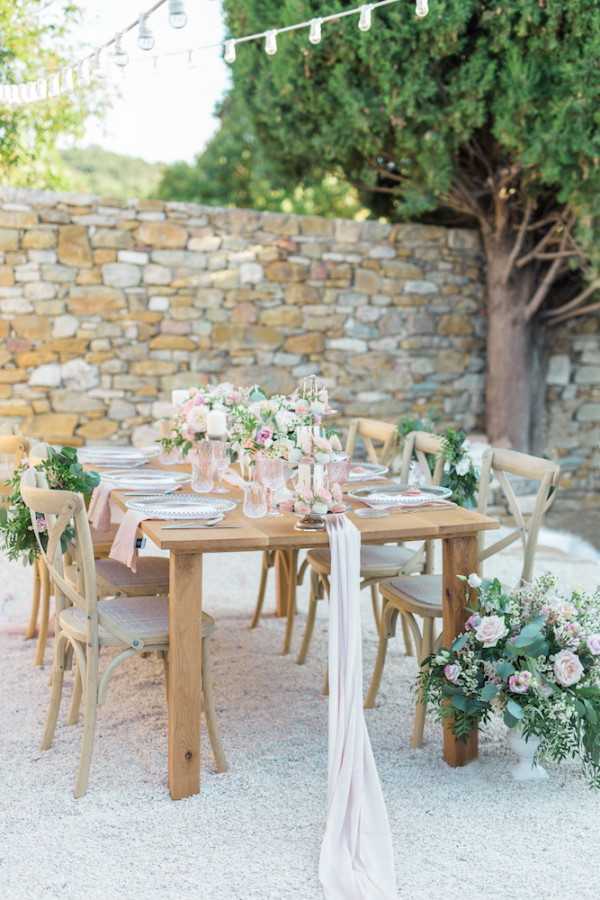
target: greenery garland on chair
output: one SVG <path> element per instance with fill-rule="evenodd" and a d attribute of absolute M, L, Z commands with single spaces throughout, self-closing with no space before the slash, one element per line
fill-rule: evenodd
<path fill-rule="evenodd" d="M 459 506 L 467 508 L 475 508 L 477 503 L 477 494 L 479 482 L 479 472 L 469 453 L 470 447 L 465 432 L 450 427 L 442 432 L 443 445 L 442 456 L 444 460 L 444 472 L 442 485 L 452 490 L 452 498 Z M 435 430 L 433 422 L 409 417 L 405 417 L 398 422 L 397 429 L 399 436 L 404 438 L 413 431 L 425 431 L 433 434 Z"/>
<path fill-rule="evenodd" d="M 20 484 L 22 474 L 29 466 L 25 464 L 16 468 L 11 478 L 5 482 L 11 488 L 6 507 L 0 507 L 0 544 L 10 560 L 22 559 L 24 565 L 32 565 L 40 553 L 31 522 L 31 515 L 21 496 Z M 58 450 L 48 447 L 48 457 L 34 467 L 37 471 L 44 472 L 49 488 L 71 491 L 82 494 L 88 503 L 93 489 L 101 482 L 98 473 L 84 470 L 78 460 L 77 451 L 69 446 Z M 66 528 L 60 541 L 65 551 L 73 537 L 72 529 Z M 43 543 L 45 522 L 43 516 L 37 519 Z"/>

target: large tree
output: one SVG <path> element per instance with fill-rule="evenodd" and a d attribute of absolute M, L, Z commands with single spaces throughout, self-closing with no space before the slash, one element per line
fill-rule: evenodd
<path fill-rule="evenodd" d="M 373 212 L 394 218 L 423 217 L 435 213 L 479 225 L 486 262 L 488 327 L 487 426 L 490 439 L 527 449 L 532 436 L 532 398 L 540 379 L 534 353 L 542 328 L 600 308 L 595 274 L 598 252 L 600 197 L 600 2 L 589 0 L 431 0 L 429 17 L 416 20 L 412 0 L 374 10 L 372 30 L 361 34 L 353 17 L 323 27 L 322 44 L 310 46 L 305 34 L 280 36 L 277 56 L 267 57 L 261 45 L 240 45 L 233 69 L 233 92 L 243 100 L 264 153 L 277 177 L 318 179 L 328 171 L 341 169 Z M 309 18 L 325 8 L 321 0 L 224 0 L 228 30 L 235 36 Z M 355 3 L 330 0 L 326 11 L 342 11 Z"/>
<path fill-rule="evenodd" d="M 66 136 L 79 136 L 90 107 L 90 91 L 86 90 L 73 95 L 61 97 L 27 106 L 12 108 L 0 105 L 0 183 L 32 187 L 63 187 L 67 185 L 57 142 L 59 138 Z M 34 80 L 57 70 L 66 62 L 74 62 L 77 58 L 68 48 L 72 27 L 78 20 L 78 6 L 69 0 L 50 5 L 48 0 L 0 0 L 0 82 L 10 84 Z"/>

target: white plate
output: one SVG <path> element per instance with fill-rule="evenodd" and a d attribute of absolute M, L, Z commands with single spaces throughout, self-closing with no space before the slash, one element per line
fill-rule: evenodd
<path fill-rule="evenodd" d="M 193 495 L 183 495 L 176 498 L 167 497 L 149 501 L 139 501 L 134 499 L 128 502 L 128 508 L 142 512 L 147 516 L 159 519 L 205 519 L 210 520 L 221 519 L 225 513 L 234 509 L 237 505 L 234 501 L 209 498 L 200 499 Z"/>
<path fill-rule="evenodd" d="M 389 467 L 371 463 L 357 463 L 351 465 L 349 476 L 349 482 L 358 482 L 382 477 L 388 473 Z"/>
<path fill-rule="evenodd" d="M 150 470 L 133 474 L 129 473 L 115 474 L 117 475 L 104 474 L 102 479 L 122 489 L 131 489 L 140 485 L 147 486 L 153 488 L 163 487 L 167 485 L 179 486 L 190 482 L 190 475 L 185 473 L 170 473 L 158 472 L 154 475 Z"/>

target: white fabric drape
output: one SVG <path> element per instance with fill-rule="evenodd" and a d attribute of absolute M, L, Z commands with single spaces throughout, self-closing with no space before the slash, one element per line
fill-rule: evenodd
<path fill-rule="evenodd" d="M 391 833 L 382 791 L 363 714 L 362 645 L 360 599 L 360 531 L 345 517 L 330 517 L 327 524 L 331 553 L 329 616 L 329 689 L 328 814 L 320 858 L 319 873 L 326 900 L 397 900 Z"/>

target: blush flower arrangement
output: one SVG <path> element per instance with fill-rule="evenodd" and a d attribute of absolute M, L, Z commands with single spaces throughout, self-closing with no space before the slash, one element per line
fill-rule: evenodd
<path fill-rule="evenodd" d="M 233 424 L 239 420 L 247 406 L 250 390 L 239 388 L 229 383 L 222 383 L 217 385 L 200 387 L 191 389 L 189 398 L 179 409 L 167 425 L 166 432 L 160 441 L 164 453 L 168 454 L 176 450 L 185 458 L 194 445 L 206 437 L 207 427 L 207 414 L 214 409 L 222 409 L 227 413 L 229 422 Z"/>
<path fill-rule="evenodd" d="M 449 648 L 439 649 L 424 662 L 418 680 L 418 690 L 440 719 L 450 720 L 454 734 L 465 741 L 473 729 L 488 721 L 493 714 L 501 714 L 508 728 L 520 728 L 525 739 L 535 735 L 541 740 L 536 757 L 559 762 L 568 758 L 578 758 L 592 787 L 600 788 L 600 588 L 592 595 L 576 592 L 565 598 L 559 591 L 556 578 L 548 574 L 513 592 L 506 592 L 498 580 L 481 580 L 473 574 L 466 579 L 468 588 L 479 590 L 479 606 L 473 608 L 464 630 Z"/>

